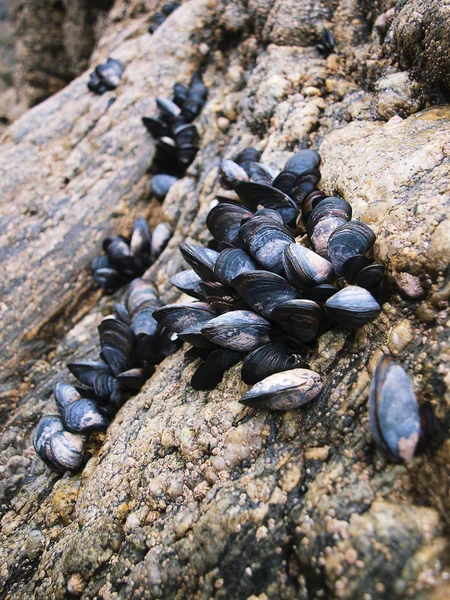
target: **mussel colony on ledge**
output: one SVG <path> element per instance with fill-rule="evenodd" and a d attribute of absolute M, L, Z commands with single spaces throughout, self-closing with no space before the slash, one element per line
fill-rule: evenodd
<path fill-rule="evenodd" d="M 196 126 L 192 122 L 202 109 L 207 98 L 207 89 L 202 80 L 201 73 L 197 71 L 193 74 L 188 87 L 178 82 L 173 87 L 173 99 L 157 98 L 158 115 L 154 117 L 142 117 L 143 124 L 154 139 L 157 147 L 157 153 L 153 162 L 158 174 L 154 175 L 151 182 L 151 192 L 158 200 L 163 200 L 171 186 L 184 174 L 198 152 L 198 144 L 199 138 Z"/>
<path fill-rule="evenodd" d="M 301 150 L 289 159 L 281 173 L 276 174 L 259 162 L 260 152 L 248 147 L 232 160 L 222 160 L 220 167 L 221 184 L 236 194 L 236 201 L 222 194 L 207 216 L 206 224 L 215 241 L 215 248 L 182 243 L 179 249 L 191 269 L 176 274 L 171 280 L 176 287 L 199 301 L 185 304 L 169 304 L 153 312 L 157 321 L 193 347 L 186 355 L 202 359 L 191 380 L 192 387 L 198 390 L 212 389 L 220 382 L 226 370 L 243 360 L 241 376 L 245 383 L 253 386 L 239 402 L 253 408 L 283 410 L 302 406 L 318 396 L 322 388 L 321 376 L 308 368 L 306 359 L 319 335 L 336 324 L 349 329 L 357 329 L 377 319 L 387 293 L 383 267 L 367 256 L 375 242 L 375 234 L 365 223 L 351 220 L 352 209 L 349 203 L 339 197 L 329 197 L 317 188 L 320 177 L 320 155 L 312 150 Z M 428 406 L 422 424 L 416 399 L 407 375 L 390 357 L 384 357 L 377 371 L 371 394 L 371 426 L 375 440 L 393 461 L 408 462 L 423 442 L 432 421 Z M 294 234 L 305 228 L 312 249 L 305 246 Z M 400 393 L 397 388 L 399 378 L 403 383 Z"/>
<path fill-rule="evenodd" d="M 148 33 L 153 34 L 156 30 L 166 19 L 173 12 L 181 5 L 177 2 L 172 3 L 167 3 L 162 6 L 161 12 L 157 12 L 151 17 L 152 23 L 148 28 Z"/>
<path fill-rule="evenodd" d="M 97 65 L 94 70 L 90 73 L 88 85 L 88 89 L 96 94 L 101 95 L 106 92 L 117 88 L 121 80 L 124 70 L 122 64 L 117 60 L 112 58 L 108 58 L 106 63 Z"/>

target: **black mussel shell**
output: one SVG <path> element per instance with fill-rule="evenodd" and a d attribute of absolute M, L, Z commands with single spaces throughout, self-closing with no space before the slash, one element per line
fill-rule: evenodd
<path fill-rule="evenodd" d="M 93 400 L 82 398 L 77 401 L 65 407 L 61 412 L 62 420 L 64 425 L 67 430 L 73 433 L 87 433 L 95 431 L 103 431 L 107 429 L 109 421 L 104 413 L 99 410 L 97 405 Z"/>
<path fill-rule="evenodd" d="M 156 309 L 156 307 L 148 307 L 140 308 L 135 314 L 132 320 L 131 328 L 136 336 L 148 336 L 156 338 L 161 328 L 160 324 L 154 319 L 153 314 Z"/>
<path fill-rule="evenodd" d="M 294 299 L 276 306 L 271 313 L 271 318 L 283 328 L 290 336 L 303 343 L 308 343 L 316 339 L 321 323 L 324 319 L 323 309 L 314 301 L 301 299 Z"/>
<path fill-rule="evenodd" d="M 111 394 L 113 393 L 117 386 L 116 380 L 114 376 L 108 373 L 104 372 L 99 372 L 92 378 L 92 386 L 97 400 L 108 400 Z"/>
<path fill-rule="evenodd" d="M 243 404 L 252 408 L 262 409 L 283 410 L 288 410 L 300 407 L 317 397 L 322 388 L 321 378 L 318 373 L 307 369 L 297 368 L 272 375 L 262 380 L 256 384 L 244 395 L 240 401 Z"/>
<path fill-rule="evenodd" d="M 363 288 L 356 286 L 347 286 L 328 299 L 325 305 L 326 308 L 333 318 L 341 325 L 348 328 L 359 328 L 376 319 L 381 311 L 381 307 L 369 292 Z"/>
<path fill-rule="evenodd" d="M 204 300 L 203 292 L 201 287 L 202 279 L 196 274 L 194 270 L 190 269 L 179 272 L 170 278 L 170 282 L 176 287 L 183 292 L 195 298 L 200 300 Z"/>
<path fill-rule="evenodd" d="M 185 342 L 188 343 L 197 348 L 206 349 L 212 349 L 218 347 L 207 339 L 204 336 L 201 330 L 205 322 L 199 322 L 194 325 L 184 330 L 178 334 L 178 337 Z"/>
<path fill-rule="evenodd" d="M 222 186 L 228 189 L 232 189 L 237 182 L 241 181 L 245 182 L 249 180 L 249 177 L 244 169 L 240 165 L 233 161 L 228 159 L 222 159 L 219 168 L 219 174 L 220 182 Z"/>
<path fill-rule="evenodd" d="M 319 221 L 333 217 L 341 219 L 344 221 L 350 221 L 352 217 L 352 209 L 350 204 L 341 198 L 335 197 L 326 197 L 317 204 L 313 210 L 307 223 L 307 232 L 310 237 Z"/>
<path fill-rule="evenodd" d="M 320 172 L 316 169 L 313 169 L 301 175 L 296 179 L 294 186 L 290 195 L 299 207 L 301 206 L 308 195 L 315 189 L 321 178 Z"/>
<path fill-rule="evenodd" d="M 58 406 L 63 408 L 71 404 L 80 399 L 80 395 L 74 386 L 63 382 L 59 382 L 53 385 L 53 393 Z"/>
<path fill-rule="evenodd" d="M 173 100 L 181 109 L 188 96 L 188 88 L 184 85 L 179 83 L 175 83 L 173 87 Z"/>
<path fill-rule="evenodd" d="M 252 147 L 248 147 L 241 151 L 233 160 L 240 165 L 244 163 L 249 163 L 258 162 L 261 156 L 261 152 Z"/>
<path fill-rule="evenodd" d="M 151 231 L 145 218 L 140 217 L 134 222 L 130 245 L 131 254 L 134 256 L 139 256 L 150 255 Z"/>
<path fill-rule="evenodd" d="M 195 157 L 199 149 L 197 146 L 190 144 L 186 144 L 177 148 L 177 158 L 179 162 L 183 165 L 187 166 L 191 164 Z"/>
<path fill-rule="evenodd" d="M 295 173 L 299 176 L 312 169 L 316 169 L 320 166 L 321 160 L 319 153 L 314 150 L 306 149 L 302 149 L 289 158 L 285 165 L 284 170 L 291 171 Z"/>
<path fill-rule="evenodd" d="M 155 144 L 159 150 L 167 155 L 167 157 L 170 161 L 174 161 L 177 156 L 177 147 L 175 142 L 172 138 L 168 136 L 164 136 L 156 140 Z"/>
<path fill-rule="evenodd" d="M 154 175 L 151 181 L 150 188 L 151 194 L 160 200 L 164 200 L 170 188 L 178 179 L 177 177 L 171 175 L 163 174 Z"/>
<path fill-rule="evenodd" d="M 250 182 L 239 182 L 235 184 L 235 190 L 244 205 L 251 210 L 255 211 L 260 207 L 273 209 L 280 213 L 283 219 L 284 223 L 289 224 L 294 222 L 298 214 L 298 209 L 294 201 L 288 196 L 276 188 L 266 185 Z"/>
<path fill-rule="evenodd" d="M 121 321 L 128 325 L 130 325 L 131 319 L 131 317 L 125 305 L 120 303 L 114 303 L 113 306 L 113 311 L 116 317 Z"/>
<path fill-rule="evenodd" d="M 237 248 L 222 250 L 217 260 L 214 271 L 215 278 L 219 280 L 226 286 L 231 286 L 234 279 L 240 274 L 256 270 L 256 266 L 253 260 L 247 255 L 245 251 Z"/>
<path fill-rule="evenodd" d="M 111 265 L 106 255 L 100 255 L 92 260 L 91 265 L 90 263 L 91 270 L 95 272 L 96 270 L 104 268 L 111 268 Z"/>
<path fill-rule="evenodd" d="M 241 244 L 238 235 L 242 220 L 253 217 L 254 213 L 237 203 L 228 201 L 226 202 L 220 202 L 209 211 L 206 221 L 206 226 L 215 239 L 219 242 L 228 244 L 231 246 L 240 246 Z"/>
<path fill-rule="evenodd" d="M 171 119 L 177 118 L 181 112 L 179 107 L 172 101 L 168 99 L 164 98 L 157 98 L 156 101 L 157 106 L 161 113 L 163 117 Z"/>
<path fill-rule="evenodd" d="M 119 383 L 121 387 L 127 388 L 131 390 L 139 390 L 145 382 L 145 376 L 143 370 L 140 368 L 133 368 L 118 375 L 116 379 Z"/>
<path fill-rule="evenodd" d="M 135 342 L 135 337 L 131 328 L 126 324 L 111 316 L 104 318 L 99 327 L 100 342 L 103 354 L 114 374 L 118 374 L 128 369 Z"/>
<path fill-rule="evenodd" d="M 271 185 L 286 194 L 290 196 L 295 185 L 298 175 L 291 171 L 282 170 L 278 175 L 273 181 Z"/>
<path fill-rule="evenodd" d="M 334 280 L 334 271 L 331 263 L 319 255 L 305 247 L 297 243 L 291 243 L 284 248 L 283 259 L 284 270 L 289 281 L 295 286 L 301 289 L 308 287 L 329 283 Z"/>
<path fill-rule="evenodd" d="M 168 16 L 177 9 L 180 5 L 180 3 L 176 2 L 172 3 L 167 3 L 163 5 L 161 9 L 162 13 L 166 16 Z"/>
<path fill-rule="evenodd" d="M 320 201 L 327 197 L 325 193 L 320 190 L 316 189 L 309 193 L 308 195 L 304 200 L 301 207 L 302 213 L 302 218 L 304 223 L 306 224 L 313 210 L 317 205 Z"/>
<path fill-rule="evenodd" d="M 151 258 L 154 262 L 161 254 L 167 245 L 172 235 L 172 227 L 167 223 L 163 222 L 158 224 L 155 228 L 153 232 L 151 243 Z"/>
<path fill-rule="evenodd" d="M 286 246 L 293 242 L 294 238 L 292 234 L 285 226 L 278 223 L 272 219 L 264 216 L 255 216 L 244 223 L 239 230 L 239 237 L 242 243 L 249 253 L 263 268 L 278 274 L 284 274 L 283 263 L 283 253 Z"/>
<path fill-rule="evenodd" d="M 359 221 L 351 221 L 337 228 L 330 237 L 328 243 L 328 255 L 335 269 L 336 275 L 343 276 L 343 267 L 346 261 L 352 256 L 359 254 L 365 254 L 373 245 L 375 241 L 375 235 L 371 228 Z"/>
<path fill-rule="evenodd" d="M 356 276 L 354 282 L 355 285 L 362 287 L 366 289 L 372 293 L 377 293 L 378 290 L 383 280 L 385 270 L 383 266 L 378 264 L 374 263 L 363 268 Z"/>
<path fill-rule="evenodd" d="M 202 332 L 205 337 L 212 342 L 218 345 L 232 350 L 243 351 L 254 350 L 259 346 L 269 341 L 269 335 L 271 331 L 271 327 L 270 323 L 258 315 L 250 311 L 238 310 L 220 315 L 206 323 L 202 328 Z"/>
<path fill-rule="evenodd" d="M 418 445 L 416 450 L 416 454 L 424 452 L 431 443 L 436 431 L 436 419 L 432 403 L 428 401 L 419 407 L 420 425 L 420 436 Z"/>
<path fill-rule="evenodd" d="M 334 50 L 335 42 L 333 35 L 330 31 L 323 27 L 323 31 L 320 39 L 316 46 L 319 53 L 325 58 L 329 56 Z"/>
<path fill-rule="evenodd" d="M 253 351 L 244 359 L 241 371 L 241 380 L 248 385 L 253 385 L 269 376 L 274 374 L 303 366 L 302 362 L 300 357 L 292 353 L 283 343 L 277 342 L 270 342 Z"/>
<path fill-rule="evenodd" d="M 206 99 L 208 91 L 205 85 L 202 80 L 202 77 L 200 71 L 195 71 L 192 76 L 189 85 L 189 91 L 188 96 L 190 100 L 196 103 L 201 107 L 202 107 Z"/>
<path fill-rule="evenodd" d="M 368 257 L 363 254 L 357 254 L 352 256 L 344 263 L 343 268 L 343 275 L 346 280 L 349 284 L 353 284 L 356 277 L 359 272 L 365 267 L 371 264 L 373 262 Z"/>
<path fill-rule="evenodd" d="M 256 211 L 255 216 L 263 216 L 271 219 L 282 225 L 284 224 L 283 220 L 279 212 L 276 211 L 272 209 L 266 208 L 261 208 Z"/>
<path fill-rule="evenodd" d="M 406 463 L 411 461 L 415 453 L 420 436 L 421 426 L 418 405 L 409 377 L 401 366 L 388 354 L 381 358 L 372 381 L 369 400 L 369 410 L 371 430 L 375 441 L 388 455 L 392 461 Z"/>
<path fill-rule="evenodd" d="M 219 348 L 211 352 L 203 363 L 196 370 L 191 380 L 192 387 L 196 390 L 210 390 L 217 386 L 223 378 L 225 372 L 230 368 L 242 360 L 244 353 L 231 350 L 224 348 Z"/>
<path fill-rule="evenodd" d="M 312 300 L 318 303 L 324 303 L 331 297 L 340 290 L 335 286 L 330 284 L 322 284 L 309 288 L 304 288 L 302 294 L 306 299 Z"/>
<path fill-rule="evenodd" d="M 193 327 L 198 323 L 204 323 L 216 317 L 217 315 L 208 304 L 199 302 L 188 304 L 168 304 L 157 310 L 153 313 L 153 317 L 166 328 L 173 332 L 180 333 L 187 329 Z"/>
<path fill-rule="evenodd" d="M 113 374 L 108 364 L 100 361 L 78 361 L 76 362 L 68 363 L 67 366 L 70 371 L 79 381 L 92 388 L 94 378 L 99 372 L 111 375 Z M 68 384 L 55 384 L 58 386 L 66 385 Z M 64 387 L 60 389 L 63 391 Z"/>
<path fill-rule="evenodd" d="M 187 145 L 195 145 L 199 142 L 199 137 L 196 126 L 190 123 L 178 126 L 173 132 L 173 136 L 178 146 L 181 147 Z"/>
<path fill-rule="evenodd" d="M 112 293 L 122 285 L 123 281 L 119 273 L 116 269 L 112 268 L 100 268 L 93 272 L 93 279 L 96 284 L 100 287 L 104 289 L 106 293 Z"/>
<path fill-rule="evenodd" d="M 267 271 L 257 270 L 241 274 L 233 280 L 232 286 L 251 308 L 265 317 L 270 318 L 273 309 L 280 304 L 298 297 L 298 292 L 283 277 Z"/>
<path fill-rule="evenodd" d="M 72 433 L 65 431 L 56 431 L 50 440 L 50 450 L 52 457 L 52 464 L 59 470 L 63 470 L 78 471 L 82 466 L 84 458 L 84 452 L 86 441 L 86 436 L 82 434 Z"/>
<path fill-rule="evenodd" d="M 248 167 L 250 178 L 253 182 L 271 186 L 276 187 L 272 184 L 276 176 L 276 174 L 269 167 L 258 162 L 251 162 Z"/>
<path fill-rule="evenodd" d="M 188 244 L 184 242 L 179 245 L 180 251 L 186 261 L 193 270 L 205 281 L 214 281 L 214 269 L 219 253 L 211 249 L 202 247 L 201 245 Z"/>
<path fill-rule="evenodd" d="M 142 121 L 144 125 L 153 138 L 156 139 L 170 135 L 170 130 L 166 122 L 158 117 L 142 117 Z"/>
<path fill-rule="evenodd" d="M 146 280 L 139 278 L 135 278 L 130 284 L 125 297 L 125 304 L 132 318 L 140 308 L 152 306 L 155 307 L 159 307 L 161 303 L 158 297 L 158 293 L 155 284 L 151 281 Z"/>

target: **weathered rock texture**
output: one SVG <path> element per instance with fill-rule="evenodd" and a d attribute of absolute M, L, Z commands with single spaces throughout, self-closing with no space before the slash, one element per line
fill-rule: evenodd
<path fill-rule="evenodd" d="M 86 91 L 87 73 L 10 126 L 0 146 L 2 296 L 1 300 L 2 410 L 6 420 L 1 440 L 2 537 L 0 567 L 2 598 L 43 598 L 286 599 L 342 598 L 347 600 L 436 599 L 449 597 L 448 520 L 449 509 L 450 297 L 449 158 L 450 107 L 426 107 L 439 99 L 405 70 L 410 67 L 395 50 L 398 40 L 419 40 L 401 14 L 444 6 L 446 2 L 358 2 L 354 0 L 269 1 L 189 0 L 152 35 L 136 35 L 143 22 L 142 3 L 116 2 L 95 55 L 100 60 L 112 54 L 127 66 L 118 90 L 97 98 Z M 379 236 L 374 252 L 390 273 L 394 293 L 377 321 L 354 334 L 335 329 L 321 337 L 311 366 L 323 374 L 325 385 L 321 397 L 303 410 L 277 414 L 248 412 L 237 401 L 245 390 L 235 366 L 213 393 L 193 392 L 188 383 L 196 365 L 184 362 L 182 351 L 163 362 L 142 392 L 125 404 L 107 433 L 91 442 L 92 456 L 80 476 L 54 476 L 36 459 L 31 442 L 32 430 L 41 415 L 55 410 L 50 384 L 68 377 L 65 361 L 97 354 L 96 326 L 112 304 L 92 288 L 87 265 L 109 232 L 125 233 L 138 213 L 171 220 L 176 232 L 166 251 L 149 272 L 168 301 L 176 297 L 167 280 L 182 264 L 176 245 L 186 237 L 206 242 L 205 219 L 215 192 L 218 161 L 250 144 L 260 147 L 265 163 L 279 168 L 294 149 L 310 145 L 323 153 L 322 189 L 351 201 L 356 216 L 370 224 Z M 406 366 L 421 401 L 431 400 L 439 422 L 431 448 L 407 467 L 390 464 L 372 444 L 368 423 L 367 399 L 371 376 L 381 352 L 388 349 Z M 161 209 L 148 201 L 149 167 L 155 150 L 139 119 L 153 113 L 155 96 L 168 94 L 174 81 L 185 81 L 203 64 L 210 99 L 198 120 L 202 149 L 185 178 L 172 188 Z M 325 25 L 335 33 L 336 52 L 324 60 L 314 48 Z M 437 83 L 444 85 L 449 71 L 443 62 Z M 450 26 L 450 14 L 441 12 L 442 28 Z M 422 81 L 434 62 L 422 63 Z"/>

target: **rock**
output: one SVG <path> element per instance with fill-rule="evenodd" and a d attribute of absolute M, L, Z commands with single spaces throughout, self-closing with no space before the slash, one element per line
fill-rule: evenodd
<path fill-rule="evenodd" d="M 381 79 L 377 82 L 377 89 L 380 91 L 377 102 L 377 109 L 378 113 L 382 118 L 387 120 L 397 114 L 403 117 L 407 116 L 416 112 L 420 109 L 423 102 L 420 91 L 420 87 L 417 83 L 412 81 L 407 72 L 397 72 Z"/>
<path fill-rule="evenodd" d="M 448 587 L 448 489 L 450 384 L 448 174 L 450 114 L 447 106 L 377 121 L 374 82 L 396 73 L 395 56 L 387 63 L 370 31 L 370 19 L 355 0 L 316 0 L 307 3 L 224 0 L 189 0 L 150 37 L 144 27 L 154 3 L 115 1 L 92 60 L 103 60 L 113 52 L 126 66 L 122 84 L 115 91 L 98 98 L 86 92 L 87 73 L 10 125 L 0 144 L 2 297 L 0 301 L 2 369 L 0 398 L 4 420 L 0 442 L 2 537 L 0 552 L 0 596 L 19 600 L 74 597 L 86 598 L 210 598 L 390 600 L 443 598 Z M 108 233 L 127 233 L 135 215 L 170 221 L 176 232 L 162 255 L 149 271 L 166 301 L 178 299 L 167 279 L 183 265 L 177 246 L 185 237 L 206 244 L 205 219 L 218 187 L 215 177 L 221 156 L 231 157 L 248 144 L 263 150 L 263 163 L 278 169 L 299 146 L 319 148 L 323 159 L 321 188 L 351 202 L 355 215 L 376 229 L 375 255 L 398 284 L 378 320 L 354 334 L 335 328 L 320 337 L 312 366 L 324 375 L 324 392 L 306 408 L 281 414 L 249 412 L 237 402 L 246 390 L 236 364 L 212 392 L 196 392 L 188 385 L 197 363 L 185 361 L 182 351 L 164 360 L 141 392 L 123 405 L 106 434 L 90 439 L 91 457 L 81 474 L 52 475 L 32 450 L 32 432 L 39 418 L 55 410 L 51 384 L 70 378 L 64 363 L 98 354 L 96 326 L 113 302 L 93 289 L 87 266 Z M 430 448 L 407 467 L 390 463 L 372 442 L 368 420 L 368 391 L 375 366 L 390 344 L 412 379 L 420 403 L 430 399 L 439 423 Z M 185 82 L 200 65 L 210 90 L 207 104 L 197 122 L 202 146 L 186 177 L 175 183 L 162 205 L 148 204 L 149 168 L 155 149 L 139 118 L 154 111 L 155 96 L 168 94 L 175 81 Z M 323 60 L 314 47 L 324 20 L 331 22 L 339 53 Z M 375 18 L 392 7 L 391 0 L 364 2 Z M 400 0 L 396 18 L 408 7 Z M 435 98 L 424 90 L 425 103 Z M 406 66 L 398 77 L 404 85 Z M 252 32 L 251 15 L 258 16 Z"/>

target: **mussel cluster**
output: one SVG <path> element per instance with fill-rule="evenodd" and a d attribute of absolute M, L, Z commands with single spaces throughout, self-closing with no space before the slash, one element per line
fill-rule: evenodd
<path fill-rule="evenodd" d="M 90 73 L 88 85 L 88 89 L 96 94 L 101 95 L 110 90 L 116 89 L 121 80 L 124 70 L 124 68 L 118 60 L 112 58 L 108 58 L 106 63 L 97 65 L 94 70 Z"/>
<path fill-rule="evenodd" d="M 173 99 L 157 98 L 158 115 L 154 117 L 142 117 L 143 123 L 156 142 L 157 152 L 154 163 L 159 173 L 152 178 L 151 185 L 151 192 L 156 198 L 163 200 L 171 186 L 179 177 L 183 176 L 186 170 L 193 160 L 198 151 L 198 135 L 197 128 L 192 122 L 201 110 L 206 100 L 207 89 L 202 80 L 201 72 L 194 72 L 188 87 L 177 82 L 173 88 Z"/>
<path fill-rule="evenodd" d="M 112 418 L 123 404 L 137 392 L 154 371 L 154 365 L 179 347 L 179 343 L 171 341 L 171 335 L 154 320 L 153 313 L 161 304 L 155 286 L 152 282 L 137 278 L 130 285 L 123 304 L 114 304 L 114 314 L 103 319 L 99 327 L 100 359 L 74 362 L 67 364 L 70 371 L 80 383 L 72 384 L 62 382 L 54 384 L 53 391 L 59 414 L 44 416 L 38 424 L 34 437 L 34 446 L 38 455 L 53 471 L 78 471 L 85 461 L 85 450 L 88 433 L 106 430 Z"/>
<path fill-rule="evenodd" d="M 180 3 L 176 2 L 171 3 L 167 3 L 162 6 L 161 11 L 154 14 L 151 19 L 152 23 L 148 28 L 148 33 L 153 34 L 156 30 L 166 19 L 170 14 L 180 6 Z"/>
<path fill-rule="evenodd" d="M 141 217 L 135 221 L 130 239 L 120 236 L 107 237 L 103 242 L 104 253 L 91 262 L 91 270 L 94 281 L 108 293 L 112 293 L 128 282 L 142 275 L 158 257 L 164 249 L 171 236 L 171 226 L 166 223 L 159 223 L 152 232 L 146 220 Z"/>
<path fill-rule="evenodd" d="M 200 301 L 186 304 L 171 304 L 158 309 L 154 316 L 161 324 L 197 349 L 189 352 L 205 359 L 196 370 L 191 383 L 195 389 L 211 389 L 221 380 L 225 370 L 243 359 L 242 378 L 245 383 L 254 385 L 240 401 L 253 407 L 285 409 L 301 405 L 315 398 L 321 390 L 321 376 L 306 368 L 305 360 L 318 336 L 335 323 L 354 330 L 377 318 L 381 310 L 378 300 L 384 294 L 383 269 L 366 256 L 375 242 L 375 233 L 364 223 L 351 220 L 352 207 L 342 198 L 328 197 L 318 189 L 320 157 L 314 150 L 301 150 L 289 159 L 278 175 L 259 162 L 260 152 L 248 147 L 233 160 L 222 160 L 220 167 L 221 184 L 236 193 L 236 201 L 222 194 L 207 216 L 206 224 L 215 241 L 215 248 L 182 243 L 179 250 L 191 268 L 175 275 L 171 280 L 174 286 Z M 297 231 L 306 228 L 311 248 L 306 247 L 295 236 Z"/>

